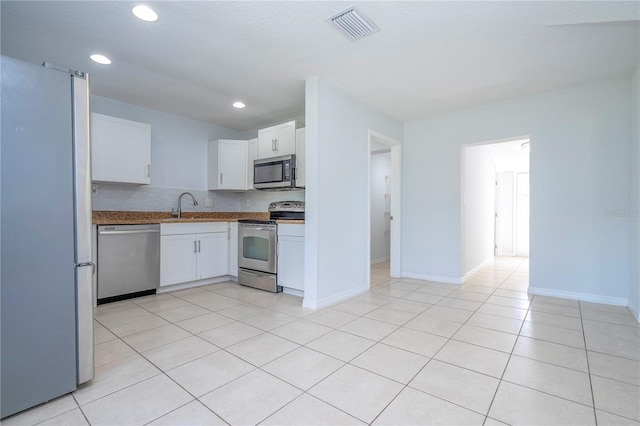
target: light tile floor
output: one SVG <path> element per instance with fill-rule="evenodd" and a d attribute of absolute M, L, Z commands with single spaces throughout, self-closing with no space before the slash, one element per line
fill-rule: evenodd
<path fill-rule="evenodd" d="M 192 424 L 346 425 L 351 424 L 537 424 L 541 425 L 640 424 L 640 329 L 627 308 L 527 295 L 528 261 L 502 257 L 461 286 L 405 279 L 389 280 L 352 299 L 317 312 L 301 308 L 301 299 L 283 294 L 271 294 L 229 282 L 100 306 L 96 312 L 96 378 L 73 393 L 7 419 L 2 424 L 120 425 L 127 424 L 179 425 Z"/>
<path fill-rule="evenodd" d="M 391 280 L 390 273 L 390 261 L 385 261 L 387 262 L 382 262 L 371 265 L 370 286 L 373 287 L 379 286 L 386 283 Z"/>

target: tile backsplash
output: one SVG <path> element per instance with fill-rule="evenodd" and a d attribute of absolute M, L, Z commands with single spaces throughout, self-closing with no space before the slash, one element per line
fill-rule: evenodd
<path fill-rule="evenodd" d="M 189 197 L 183 197 L 182 207 L 183 211 L 191 211 L 266 212 L 270 202 L 286 200 L 297 201 L 304 201 L 305 191 L 285 191 L 279 192 L 257 191 L 232 192 L 228 191 L 214 191 L 174 188 L 157 187 L 149 185 L 138 185 L 107 183 L 98 183 L 93 185 L 92 204 L 93 210 L 150 211 L 169 211 L 173 208 L 176 208 L 179 195 L 186 191 L 192 193 L 198 202 L 199 206 L 193 206 Z M 212 207 L 207 207 L 205 202 L 206 198 L 213 201 Z"/>

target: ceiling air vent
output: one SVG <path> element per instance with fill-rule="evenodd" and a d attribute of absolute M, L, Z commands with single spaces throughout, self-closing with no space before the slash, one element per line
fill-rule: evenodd
<path fill-rule="evenodd" d="M 372 21 L 356 8 L 352 7 L 331 17 L 327 21 L 329 22 L 342 32 L 346 37 L 353 41 L 355 41 L 380 31 L 380 29 Z"/>

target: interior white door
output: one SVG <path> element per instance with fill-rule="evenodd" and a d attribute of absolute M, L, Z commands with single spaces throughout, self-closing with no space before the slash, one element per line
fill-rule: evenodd
<path fill-rule="evenodd" d="M 529 213 L 530 209 L 529 186 L 529 173 L 518 173 L 516 179 L 516 255 L 522 257 L 529 257 Z"/>

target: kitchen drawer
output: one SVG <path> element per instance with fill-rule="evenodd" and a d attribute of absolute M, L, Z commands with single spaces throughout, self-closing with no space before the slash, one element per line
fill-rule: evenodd
<path fill-rule="evenodd" d="M 195 234 L 218 232 L 227 232 L 228 228 L 228 222 L 200 222 L 196 223 L 162 223 L 160 226 L 160 231 L 161 235 Z"/>
<path fill-rule="evenodd" d="M 304 232 L 304 224 L 278 224 L 278 236 L 291 236 L 304 237 L 305 233 Z"/>

